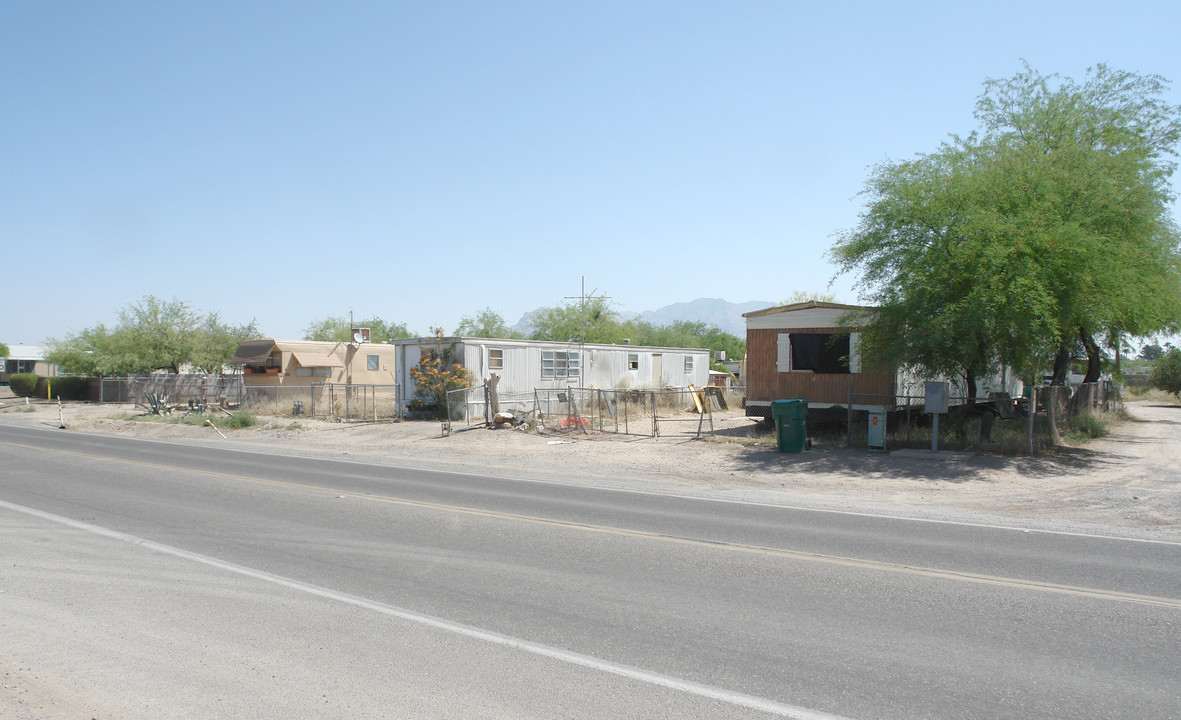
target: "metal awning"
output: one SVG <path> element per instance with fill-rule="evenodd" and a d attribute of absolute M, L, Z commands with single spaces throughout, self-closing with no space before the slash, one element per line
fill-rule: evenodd
<path fill-rule="evenodd" d="M 230 360 L 230 364 L 264 364 L 269 360 L 275 347 L 275 341 L 271 339 L 244 340 L 239 346 L 233 358 Z"/>
<path fill-rule="evenodd" d="M 333 355 L 321 353 L 298 351 L 293 351 L 292 354 L 297 363 L 303 367 L 344 367 L 343 363 L 340 359 Z"/>

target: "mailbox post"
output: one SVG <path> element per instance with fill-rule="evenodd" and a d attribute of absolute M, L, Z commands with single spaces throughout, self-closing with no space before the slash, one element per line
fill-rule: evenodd
<path fill-rule="evenodd" d="M 931 453 L 938 453 L 939 418 L 941 414 L 947 414 L 949 406 L 949 395 L 950 387 L 948 382 L 930 381 L 925 383 L 925 411 L 932 415 L 932 424 Z"/>

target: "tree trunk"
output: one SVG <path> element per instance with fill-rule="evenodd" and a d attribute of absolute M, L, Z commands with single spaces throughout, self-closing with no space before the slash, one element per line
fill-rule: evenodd
<path fill-rule="evenodd" d="M 967 437 L 967 424 L 970 418 L 974 416 L 976 400 L 976 371 L 970 367 L 964 369 L 965 386 L 965 405 L 954 412 L 950 419 L 953 423 L 953 427 L 957 440 L 961 443 L 966 443 Z"/>
<path fill-rule="evenodd" d="M 1117 334 L 1114 341 L 1115 369 L 1115 377 L 1118 378 L 1122 377 L 1122 366 L 1121 362 L 1122 346 L 1122 334 Z"/>
<path fill-rule="evenodd" d="M 1069 370 L 1070 360 L 1070 354 L 1068 348 L 1063 344 L 1054 360 L 1053 371 L 1050 386 L 1057 386 L 1065 385 L 1067 374 Z"/>
<path fill-rule="evenodd" d="M 1056 425 L 1057 419 L 1057 404 L 1053 388 L 1045 388 L 1046 396 L 1046 401 L 1047 421 L 1051 445 L 1056 446 L 1062 445 L 1062 439 Z"/>
<path fill-rule="evenodd" d="M 1085 383 L 1094 383 L 1098 382 L 1101 372 L 1101 351 L 1099 346 L 1092 336 L 1080 327 L 1079 334 L 1080 338 L 1087 352 L 1088 360 L 1087 371 L 1083 381 Z"/>
<path fill-rule="evenodd" d="M 493 417 L 500 412 L 497 386 L 501 378 L 496 373 L 490 373 L 489 377 L 486 381 L 486 385 L 489 391 L 491 411 Z"/>

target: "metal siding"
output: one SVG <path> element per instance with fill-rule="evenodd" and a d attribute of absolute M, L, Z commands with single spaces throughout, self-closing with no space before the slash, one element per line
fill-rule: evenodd
<path fill-rule="evenodd" d="M 409 401 L 416 397 L 414 380 L 410 374 L 410 370 L 418 365 L 422 356 L 422 349 L 420 345 L 401 345 L 400 362 L 398 376 L 403 389 L 403 396 Z"/>
<path fill-rule="evenodd" d="M 503 393 L 529 393 L 538 388 L 561 388 L 579 385 L 604 388 L 625 387 L 650 387 L 653 353 L 663 354 L 666 379 L 672 373 L 678 380 L 674 385 L 704 385 L 708 382 L 709 354 L 707 350 L 697 350 L 632 346 L 599 346 L 581 347 L 575 344 L 493 339 L 469 339 L 465 341 L 455 340 L 466 368 L 474 374 L 476 384 L 484 383 L 488 375 L 488 351 L 494 348 L 503 350 L 504 368 L 498 372 L 500 378 L 499 391 Z M 542 378 L 542 350 L 580 351 L 581 378 L 565 378 L 546 380 Z M 408 370 L 419 363 L 425 343 L 401 341 L 397 343 L 396 376 L 405 389 L 405 397 L 412 398 L 414 389 Z M 694 373 L 687 378 L 682 370 L 685 354 L 695 356 Z M 633 371 L 628 369 L 628 354 L 638 354 L 639 368 Z"/>
<path fill-rule="evenodd" d="M 501 392 L 522 393 L 531 392 L 541 381 L 541 356 L 539 348 L 503 346 L 505 366 L 501 375 L 502 379 L 498 387 Z"/>
<path fill-rule="evenodd" d="M 758 330 L 775 329 L 785 331 L 825 327 L 834 327 L 838 325 L 839 321 L 849 310 L 836 308 L 816 307 L 775 313 L 747 318 L 747 330 Z"/>

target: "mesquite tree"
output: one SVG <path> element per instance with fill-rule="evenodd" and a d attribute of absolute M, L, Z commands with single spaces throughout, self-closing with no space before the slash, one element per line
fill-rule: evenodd
<path fill-rule="evenodd" d="M 963 378 L 973 394 L 975 377 L 1003 362 L 1030 378 L 1052 366 L 1060 383 L 1075 347 L 1088 358 L 1087 381 L 1099 378 L 1102 341 L 1113 345 L 1126 335 L 1139 337 L 1176 329 L 1181 322 L 1181 255 L 1177 228 L 1169 213 L 1171 175 L 1181 130 L 1181 108 L 1164 103 L 1165 80 L 1095 67 L 1083 83 L 1041 75 L 1027 67 L 1011 79 L 987 81 L 975 113 L 983 125 L 978 133 L 949 139 L 935 152 L 875 167 L 866 185 L 867 206 L 857 227 L 842 234 L 830 253 L 843 272 L 858 271 L 861 297 L 875 307 L 858 319 L 867 326 L 862 339 L 862 356 Z"/>

